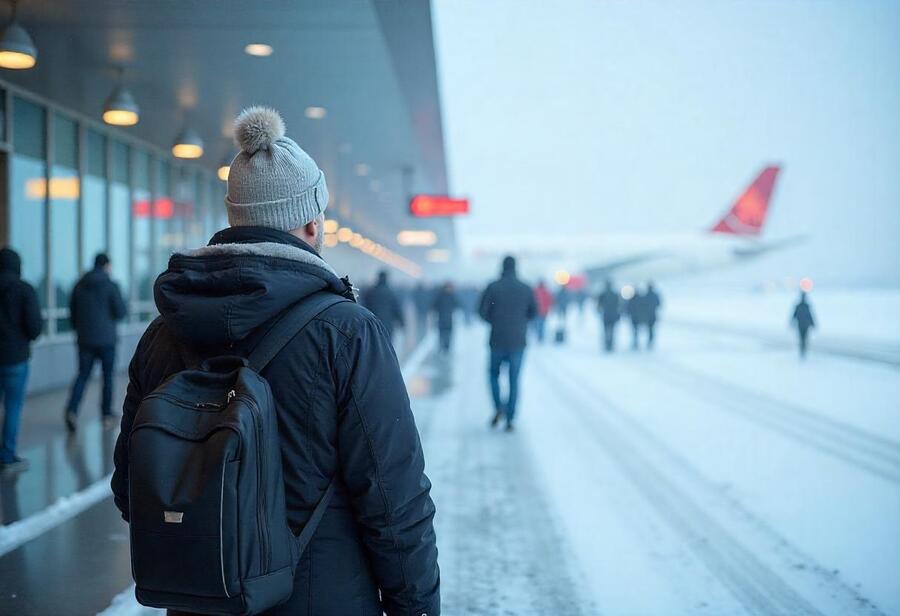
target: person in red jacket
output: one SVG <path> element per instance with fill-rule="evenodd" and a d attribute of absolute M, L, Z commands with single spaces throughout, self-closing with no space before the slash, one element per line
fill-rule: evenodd
<path fill-rule="evenodd" d="M 554 303 L 553 296 L 541 279 L 535 289 L 535 298 L 537 305 L 537 316 L 533 322 L 536 334 L 539 342 L 543 342 L 544 338 L 545 326 L 546 319 Z"/>

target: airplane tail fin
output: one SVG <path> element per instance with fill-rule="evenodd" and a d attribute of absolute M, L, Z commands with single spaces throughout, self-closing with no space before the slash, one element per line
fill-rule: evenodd
<path fill-rule="evenodd" d="M 766 217 L 770 200 L 780 168 L 774 165 L 764 168 L 749 187 L 743 192 L 723 218 L 710 229 L 711 232 L 747 236 L 756 236 L 761 233 Z"/>

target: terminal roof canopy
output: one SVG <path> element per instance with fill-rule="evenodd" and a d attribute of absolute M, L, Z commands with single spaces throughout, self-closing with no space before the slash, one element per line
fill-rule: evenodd
<path fill-rule="evenodd" d="M 407 192 L 447 193 L 447 182 L 429 2 L 326 0 L 308 2 L 223 0 L 212 2 L 104 0 L 32 0 L 19 6 L 19 19 L 32 35 L 38 50 L 38 65 L 30 71 L 4 73 L 3 78 L 88 117 L 99 120 L 104 101 L 118 81 L 117 66 L 125 67 L 124 81 L 141 107 L 140 124 L 125 131 L 168 152 L 176 133 L 187 124 L 205 139 L 204 165 L 212 169 L 236 150 L 231 138 L 231 121 L 243 107 L 255 104 L 272 105 L 284 115 L 289 134 L 315 157 L 327 174 L 336 205 L 344 204 L 352 221 L 387 239 L 409 225 Z M 250 43 L 264 43 L 274 48 L 271 57 L 252 57 L 243 50 Z M 452 227 L 448 221 L 429 221 L 430 227 L 452 242 Z M 307 118 L 308 107 L 325 107 L 324 119 Z M 404 167 L 414 170 L 404 180 Z"/>

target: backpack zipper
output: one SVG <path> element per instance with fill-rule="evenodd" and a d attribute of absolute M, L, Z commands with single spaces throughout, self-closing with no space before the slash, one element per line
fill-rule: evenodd
<path fill-rule="evenodd" d="M 237 394 L 232 389 L 228 394 L 227 401 L 231 401 L 239 398 L 245 401 L 250 409 L 253 417 L 256 430 L 257 444 L 257 473 L 258 495 L 257 521 L 259 533 L 261 538 L 261 564 L 264 568 L 263 573 L 268 573 L 270 566 L 269 540 L 266 516 L 266 491 L 263 479 L 266 476 L 264 472 L 265 463 L 262 421 L 258 407 L 252 398 L 244 394 Z"/>

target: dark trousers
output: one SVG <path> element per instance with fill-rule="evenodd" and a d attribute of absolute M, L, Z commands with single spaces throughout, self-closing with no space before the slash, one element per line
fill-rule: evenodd
<path fill-rule="evenodd" d="M 512 351 L 490 349 L 489 379 L 495 410 L 505 409 L 507 421 L 511 423 L 515 415 L 518 392 L 518 380 L 524 356 L 524 349 Z M 505 402 L 501 399 L 500 384 L 500 373 L 503 365 L 507 365 L 508 379 L 508 396 Z"/>
<path fill-rule="evenodd" d="M 68 411 L 76 415 L 87 383 L 90 377 L 95 361 L 99 360 L 101 365 L 103 380 L 101 408 L 103 416 L 112 415 L 112 397 L 115 357 L 115 345 L 101 346 L 79 345 L 78 350 L 78 361 L 79 365 L 78 374 L 72 388 L 70 397 L 67 407 Z"/>
<path fill-rule="evenodd" d="M 648 332 L 648 338 L 647 345 L 648 349 L 653 348 L 654 343 L 655 325 L 655 320 L 651 320 L 646 323 L 646 325 Z"/>
<path fill-rule="evenodd" d="M 17 438 L 20 422 L 21 412 L 24 404 L 28 370 L 28 362 L 22 362 L 16 364 L 0 365 L 0 395 L 4 403 L 4 414 L 2 434 L 2 447 L 0 447 L 0 463 L 12 463 L 15 459 Z"/>
<path fill-rule="evenodd" d="M 632 320 L 631 322 L 632 324 L 633 335 L 632 342 L 632 349 L 636 350 L 639 348 L 640 330 L 640 322 Z"/>
<path fill-rule="evenodd" d="M 805 357 L 807 351 L 808 341 L 808 336 L 809 328 L 798 328 L 799 342 L 799 347 L 800 357 L 803 358 Z"/>
<path fill-rule="evenodd" d="M 608 321 L 604 320 L 603 323 L 604 349 L 607 353 L 613 351 L 614 347 L 614 338 L 616 321 Z"/>
<path fill-rule="evenodd" d="M 450 350 L 452 338 L 452 328 L 439 328 L 439 340 L 440 350 L 443 352 L 447 352 Z"/>

